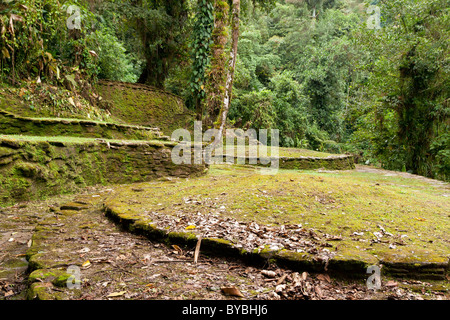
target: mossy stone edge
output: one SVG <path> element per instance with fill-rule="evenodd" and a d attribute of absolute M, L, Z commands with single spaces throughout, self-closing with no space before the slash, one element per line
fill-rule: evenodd
<path fill-rule="evenodd" d="M 87 186 L 113 184 L 123 184 L 148 181 L 168 176 L 184 178 L 203 175 L 208 169 L 207 164 L 174 164 L 171 158 L 171 148 L 174 142 L 154 141 L 109 141 L 66 139 L 55 137 L 44 139 L 32 137 L 11 137 L 5 136 L 0 138 L 0 202 L 0 206 L 7 206 L 17 202 L 42 199 L 50 195 L 73 193 Z"/>
<path fill-rule="evenodd" d="M 201 252 L 216 256 L 237 258 L 247 264 L 261 266 L 273 263 L 280 267 L 284 267 L 295 271 L 324 272 L 343 278 L 368 278 L 367 269 L 370 265 L 377 265 L 382 266 L 383 273 L 397 278 L 406 278 L 437 280 L 445 280 L 450 270 L 450 261 L 446 263 L 408 262 L 387 262 L 382 260 L 376 261 L 372 259 L 365 260 L 354 257 L 336 256 L 325 262 L 316 259 L 313 255 L 305 253 L 299 253 L 283 249 L 274 251 L 269 249 L 248 251 L 237 247 L 231 241 L 215 238 L 203 238 L 201 244 Z M 158 241 L 169 245 L 173 244 L 191 247 L 195 247 L 198 240 L 197 235 L 191 232 L 170 232 L 158 228 L 151 222 L 137 216 L 121 212 L 120 208 L 104 203 L 103 209 L 107 217 L 119 224 L 126 230 L 136 234 L 143 235 L 152 240 Z"/>

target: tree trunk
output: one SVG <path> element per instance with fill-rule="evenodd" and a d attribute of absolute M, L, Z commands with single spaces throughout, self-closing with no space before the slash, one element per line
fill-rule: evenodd
<path fill-rule="evenodd" d="M 227 43 L 228 39 L 226 28 L 228 20 L 228 16 L 229 6 L 227 2 L 222 0 L 216 0 L 214 6 L 215 19 L 214 28 L 212 35 L 213 45 L 211 51 L 211 67 L 208 76 L 207 109 L 208 107 L 208 114 L 205 120 L 206 127 L 215 127 L 218 125 L 214 121 L 218 120 L 221 112 L 226 91 L 227 73 L 227 57 L 225 53 L 225 46 Z"/>
<path fill-rule="evenodd" d="M 232 31 L 232 40 L 231 53 L 225 89 L 225 95 L 222 106 L 218 121 L 219 131 L 219 139 L 221 139 L 226 122 L 229 109 L 232 97 L 232 93 L 235 70 L 237 56 L 239 35 L 240 23 L 240 0 L 233 0 L 232 9 L 232 19 L 231 23 Z"/>

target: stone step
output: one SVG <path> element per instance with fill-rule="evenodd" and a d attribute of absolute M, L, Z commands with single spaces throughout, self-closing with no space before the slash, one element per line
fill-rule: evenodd
<path fill-rule="evenodd" d="M 149 127 L 126 124 L 74 119 L 48 118 L 36 118 L 22 117 L 0 109 L 0 134 L 17 135 L 57 136 L 91 137 L 92 138 L 123 139 L 136 140 L 146 140 L 159 139 L 163 134 L 159 128 L 155 127 Z M 166 137 L 160 140 L 167 141 Z"/>

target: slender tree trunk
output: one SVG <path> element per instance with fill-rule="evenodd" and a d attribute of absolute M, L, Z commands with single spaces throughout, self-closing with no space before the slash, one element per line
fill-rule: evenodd
<path fill-rule="evenodd" d="M 232 31 L 232 36 L 231 53 L 225 89 L 225 95 L 218 121 L 219 131 L 219 138 L 221 139 L 226 122 L 232 97 L 232 93 L 235 70 L 237 56 L 239 35 L 240 23 L 240 0 L 233 0 L 232 9 L 232 19 L 231 23 Z"/>

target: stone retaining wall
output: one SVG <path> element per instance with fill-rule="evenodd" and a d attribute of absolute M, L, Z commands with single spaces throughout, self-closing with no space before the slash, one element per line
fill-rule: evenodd
<path fill-rule="evenodd" d="M 354 157 L 351 155 L 337 155 L 335 156 L 330 156 L 325 158 L 317 157 L 279 157 L 279 169 L 304 170 L 324 169 L 329 170 L 351 170 L 355 168 Z M 276 161 L 276 158 L 270 160 L 266 158 L 263 165 L 260 158 L 240 158 L 234 157 L 234 164 L 255 164 L 259 166 L 265 166 L 270 167 L 272 162 L 270 161 Z M 227 163 L 227 158 L 223 155 L 223 163 Z"/>
<path fill-rule="evenodd" d="M 207 165 L 175 165 L 172 161 L 170 155 L 174 142 L 151 141 L 145 142 L 113 142 L 92 140 L 92 142 L 36 141 L 26 141 L 16 140 L 0 137 L 0 206 L 10 205 L 16 202 L 39 199 L 49 195 L 74 192 L 85 186 L 100 184 L 118 184 L 147 181 L 166 176 L 187 177 L 201 175 L 207 171 Z"/>
<path fill-rule="evenodd" d="M 160 139 L 162 135 L 158 128 L 154 128 L 110 123 L 84 120 L 66 119 L 45 119 L 21 117 L 0 109 L 0 134 L 14 135 L 43 136 L 62 136 L 83 137 L 113 139 L 145 140 Z"/>
<path fill-rule="evenodd" d="M 280 168 L 285 169 L 317 169 L 324 168 L 330 170 L 349 170 L 355 168 L 354 159 L 353 155 L 337 155 L 335 156 L 330 156 L 325 158 L 315 157 L 299 157 L 295 158 L 289 157 L 280 157 Z"/>

